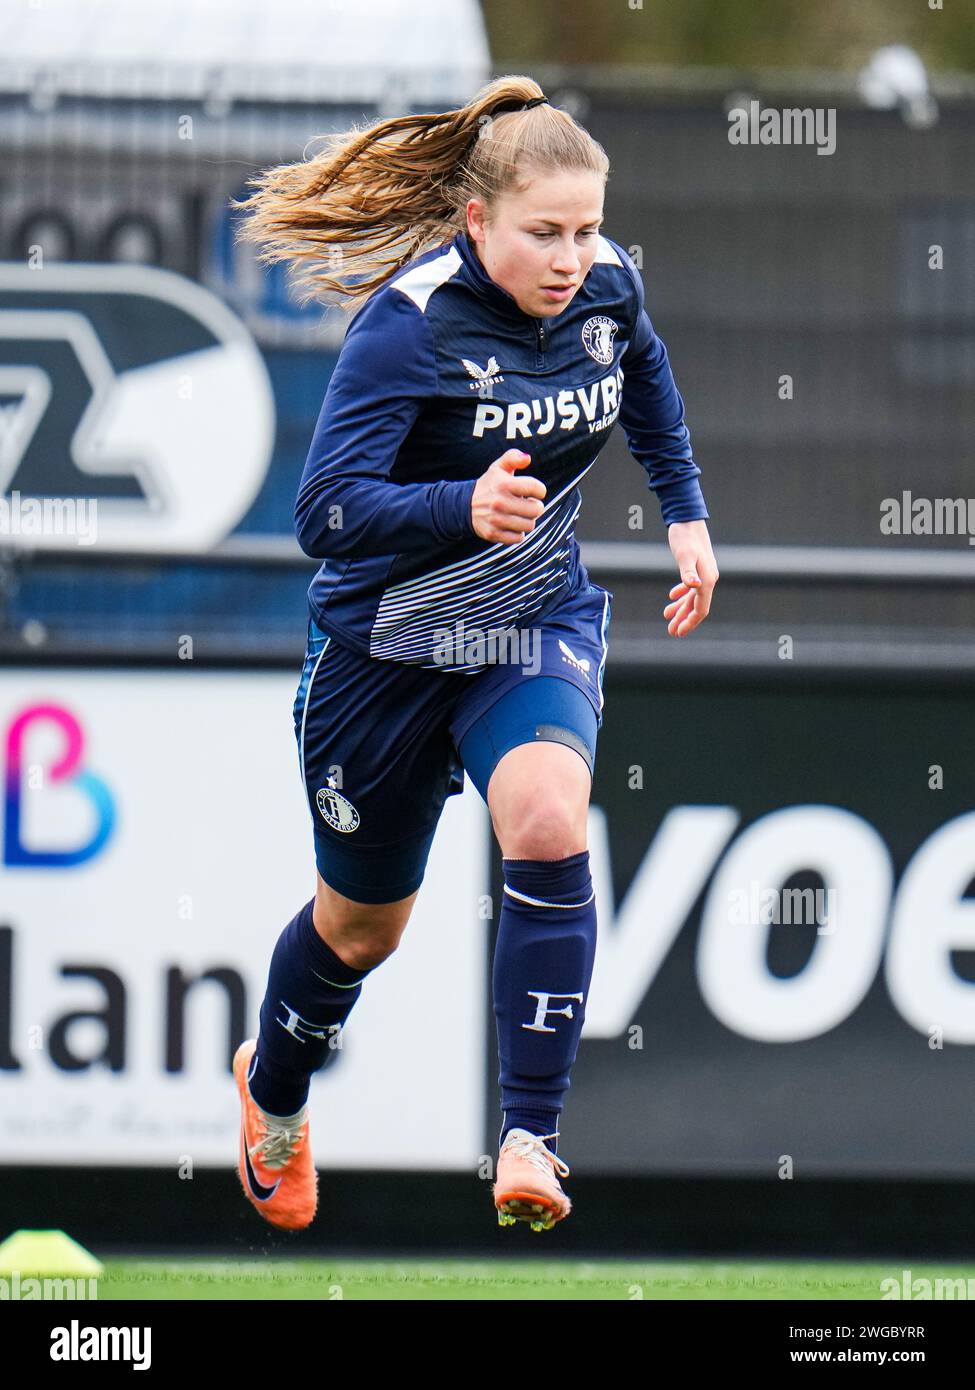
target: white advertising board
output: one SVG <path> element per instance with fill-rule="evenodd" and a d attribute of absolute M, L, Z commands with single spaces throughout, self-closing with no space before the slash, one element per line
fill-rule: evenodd
<path fill-rule="evenodd" d="M 11 1163 L 223 1164 L 236 1163 L 239 1105 L 228 1063 L 232 998 L 243 1003 L 245 1036 L 255 1036 L 271 953 L 281 931 L 315 890 L 311 823 L 301 785 L 291 712 L 299 673 L 120 672 L 41 669 L 4 672 L 0 688 L 6 783 L 0 936 L 0 1161 Z M 489 892 L 487 809 L 470 783 L 462 795 L 448 798 L 417 905 L 399 949 L 370 975 L 344 1033 L 339 1060 L 312 1080 L 311 1105 L 313 1153 L 319 1167 L 472 1169 L 483 1146 L 485 1026 L 491 996 L 481 895 Z M 183 994 L 182 1023 L 172 1002 Z"/>

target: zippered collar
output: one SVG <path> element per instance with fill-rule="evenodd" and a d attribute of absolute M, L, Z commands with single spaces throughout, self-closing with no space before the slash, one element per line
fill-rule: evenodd
<path fill-rule="evenodd" d="M 468 270 L 475 291 L 482 299 L 495 307 L 512 322 L 528 330 L 534 339 L 539 357 L 539 364 L 543 360 L 541 355 L 547 352 L 550 345 L 550 328 L 545 317 L 531 315 L 522 310 L 513 296 L 494 281 L 487 272 L 478 257 L 475 245 L 465 230 L 457 234 L 453 240 L 453 244 Z"/>
<path fill-rule="evenodd" d="M 513 296 L 494 281 L 484 268 L 477 253 L 475 245 L 466 230 L 458 233 L 454 239 L 454 246 L 467 267 L 475 287 L 480 296 L 492 303 L 512 317 L 524 323 L 536 324 L 536 319 L 522 310 Z"/>

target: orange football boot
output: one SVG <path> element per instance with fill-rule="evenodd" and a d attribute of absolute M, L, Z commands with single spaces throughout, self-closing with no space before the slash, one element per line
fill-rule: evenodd
<path fill-rule="evenodd" d="M 557 1179 L 568 1175 L 570 1170 L 567 1164 L 544 1145 L 544 1138 L 558 1138 L 557 1134 L 540 1137 L 518 1127 L 508 1132 L 500 1152 L 497 1167 L 497 1178 L 493 1190 L 499 1225 L 507 1226 L 519 1221 L 528 1221 L 534 1231 L 548 1230 L 570 1214 L 571 1201 Z"/>
<path fill-rule="evenodd" d="M 261 1110 L 250 1094 L 247 1077 L 256 1046 L 256 1038 L 241 1043 L 234 1057 L 233 1070 L 241 1100 L 242 1112 L 238 1170 L 245 1196 L 266 1221 L 283 1230 L 300 1230 L 310 1225 L 317 1210 L 317 1172 L 311 1155 L 307 1106 L 292 1117 L 274 1117 Z"/>

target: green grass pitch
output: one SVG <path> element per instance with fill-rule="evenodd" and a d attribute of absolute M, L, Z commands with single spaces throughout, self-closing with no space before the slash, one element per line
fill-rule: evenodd
<path fill-rule="evenodd" d="M 410 1258 L 398 1261 L 359 1260 L 350 1258 L 293 1260 L 257 1259 L 243 1261 L 198 1259 L 105 1260 L 105 1272 L 98 1280 L 97 1299 L 192 1300 L 326 1300 L 573 1300 L 880 1300 L 883 1279 L 901 1280 L 903 1264 L 909 1264 L 912 1278 L 975 1280 L 975 1265 L 927 1265 L 901 1260 L 870 1264 L 759 1261 L 716 1263 L 558 1260 L 529 1256 L 523 1259 L 471 1260 Z"/>

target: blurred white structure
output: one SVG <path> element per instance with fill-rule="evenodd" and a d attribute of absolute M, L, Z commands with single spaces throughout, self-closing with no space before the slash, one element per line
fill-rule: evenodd
<path fill-rule="evenodd" d="M 895 44 L 879 48 L 858 75 L 858 91 L 869 106 L 880 109 L 900 108 L 902 116 L 909 125 L 920 127 L 932 126 L 938 119 L 938 105 L 930 90 L 928 76 L 923 60 L 913 49 L 905 45 Z"/>
<path fill-rule="evenodd" d="M 42 246 L 46 260 L 152 265 L 197 280 L 233 308 L 262 346 L 337 350 L 346 324 L 339 314 L 324 316 L 320 305 L 299 309 L 287 288 L 285 267 L 261 268 L 252 247 L 234 242 L 230 199 L 242 196 L 251 171 L 306 157 L 316 136 L 408 112 L 448 111 L 466 104 L 493 73 L 479 0 L 110 0 L 0 0 L 0 260 L 22 262 L 28 246 Z"/>
<path fill-rule="evenodd" d="M 236 98 L 277 102 L 317 99 L 401 110 L 404 102 L 441 101 L 452 93 L 465 101 L 489 75 L 488 47 L 479 0 L 248 0 L 40 0 L 36 8 L 28 4 L 0 6 L 0 91 L 28 91 L 55 99 L 58 94 L 139 98 L 191 96 L 232 102 Z"/>

